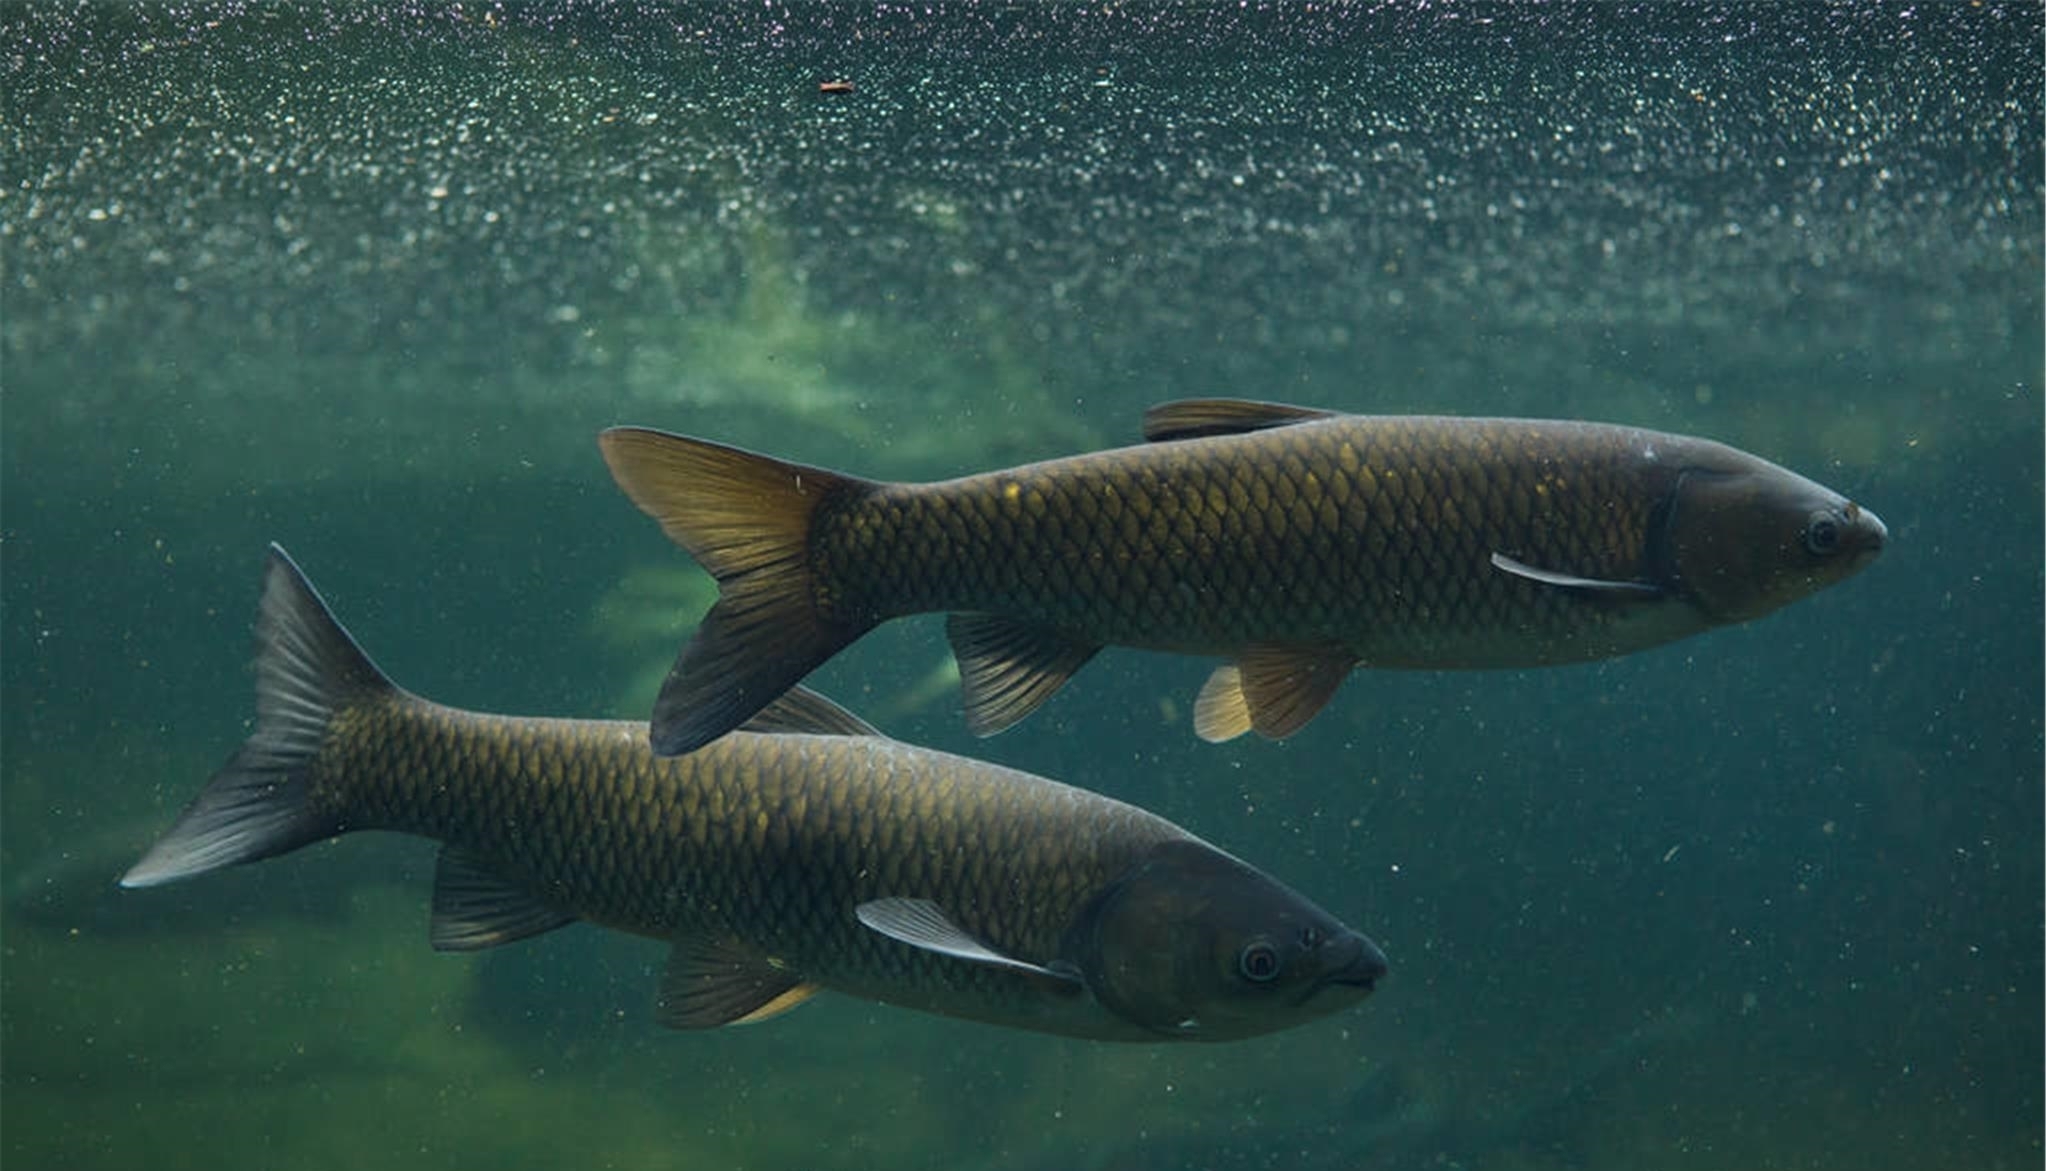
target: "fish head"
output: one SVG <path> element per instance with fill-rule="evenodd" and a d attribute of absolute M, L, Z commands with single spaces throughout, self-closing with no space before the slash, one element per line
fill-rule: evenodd
<path fill-rule="evenodd" d="M 1715 625 L 1754 619 L 1852 576 L 1875 559 L 1886 541 L 1887 529 L 1876 514 L 1828 488 L 1771 463 L 1718 444 L 1701 445 L 1705 458 L 1682 469 L 1665 509 L 1660 555 L 1664 575 Z"/>
<path fill-rule="evenodd" d="M 1388 968 L 1380 948 L 1296 892 L 1225 853 L 1192 839 L 1159 844 L 1089 905 L 1075 928 L 1067 950 L 1099 1003 L 1117 1015 L 1163 1036 L 1199 1040 L 1229 1040 L 1283 1029 L 1346 1008 L 1367 996 Z"/>

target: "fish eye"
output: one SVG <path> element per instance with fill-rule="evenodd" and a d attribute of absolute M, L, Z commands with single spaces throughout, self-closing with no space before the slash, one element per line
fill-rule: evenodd
<path fill-rule="evenodd" d="M 1831 512 L 1814 513 L 1803 531 L 1803 543 L 1808 551 L 1817 556 L 1828 556 L 1837 551 L 1840 539 L 1839 522 Z"/>
<path fill-rule="evenodd" d="M 1280 963 L 1278 952 L 1270 943 L 1260 940 L 1246 945 L 1239 954 L 1238 964 L 1241 975 L 1253 983 L 1264 983 L 1275 979 L 1279 975 Z"/>

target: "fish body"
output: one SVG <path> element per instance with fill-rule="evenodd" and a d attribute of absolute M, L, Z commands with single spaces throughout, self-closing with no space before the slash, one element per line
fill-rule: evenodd
<path fill-rule="evenodd" d="M 357 648 L 281 550 L 272 550 L 258 624 L 257 731 L 122 883 L 145 887 L 280 853 L 347 830 L 388 829 L 440 840 L 431 939 L 442 950 L 475 950 L 581 920 L 673 942 L 658 1017 L 674 1027 L 706 1027 L 773 1016 L 823 989 L 1019 1028 L 1111 1040 L 1230 1039 L 1294 1025 L 1361 1000 L 1386 968 L 1377 946 L 1271 878 L 1147 811 L 1040 777 L 889 740 L 815 694 L 796 689 L 713 747 L 676 760 L 651 754 L 645 724 L 490 715 L 437 705 L 394 687 Z"/>
<path fill-rule="evenodd" d="M 1881 548 L 1886 532 L 1875 514 L 1786 469 L 1712 440 L 1579 421 L 1347 415 L 1275 404 L 1201 399 L 1154 408 L 1145 418 L 1148 443 L 928 484 L 877 483 L 661 432 L 619 427 L 602 436 L 605 457 L 622 488 L 720 581 L 721 596 L 666 680 L 651 723 L 656 751 L 679 754 L 708 742 L 879 622 L 914 613 L 947 611 L 972 730 L 989 735 L 1028 715 L 1104 644 L 1227 657 L 1196 703 L 1196 731 L 1218 741 L 1252 729 L 1277 738 L 1304 726 L 1354 667 L 1459 668 L 1544 666 L 1617 656 L 1767 613 L 1856 572 Z"/>

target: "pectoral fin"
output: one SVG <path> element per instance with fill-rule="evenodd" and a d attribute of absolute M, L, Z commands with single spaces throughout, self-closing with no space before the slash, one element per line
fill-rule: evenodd
<path fill-rule="evenodd" d="M 1562 588 L 1590 591 L 1603 594 L 1642 597 L 1661 596 L 1665 592 L 1657 586 L 1637 581 L 1617 581 L 1586 578 L 1537 568 L 1495 551 L 1490 556 L 1490 563 L 1501 571 L 1533 581 Z"/>
<path fill-rule="evenodd" d="M 547 906 L 529 892 L 502 880 L 485 861 L 451 845 L 442 850 L 437 861 L 430 929 L 430 945 L 440 951 L 470 951 L 488 948 L 541 934 L 575 921 L 576 915 Z"/>
<path fill-rule="evenodd" d="M 1324 707 L 1356 664 L 1356 657 L 1339 645 L 1268 645 L 1251 646 L 1236 664 L 1218 668 L 1210 677 L 1194 704 L 1196 733 L 1212 743 L 1231 739 L 1253 729 L 1266 738 L 1282 739 L 1298 731 Z"/>
<path fill-rule="evenodd" d="M 863 925 L 888 937 L 924 950 L 972 962 L 1013 969 L 1062 981 L 1079 981 L 1078 975 L 1063 965 L 1050 967 L 1034 964 L 999 952 L 975 938 L 951 920 L 937 904 L 927 899 L 891 897 L 864 902 L 856 907 L 855 914 Z"/>
<path fill-rule="evenodd" d="M 762 1021 L 800 1005 L 821 989 L 752 947 L 733 939 L 693 938 L 676 941 L 662 975 L 655 1017 L 661 1025 L 679 1029 L 703 1029 Z"/>
<path fill-rule="evenodd" d="M 947 634 L 959 666 L 968 728 L 977 736 L 990 736 L 1008 727 L 1041 705 L 1099 650 L 1099 646 L 1080 642 L 1054 629 L 1022 622 L 995 613 L 955 613 L 948 617 Z"/>

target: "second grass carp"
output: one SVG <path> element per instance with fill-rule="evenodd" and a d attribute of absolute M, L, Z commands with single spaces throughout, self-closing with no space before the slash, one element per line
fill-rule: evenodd
<path fill-rule="evenodd" d="M 1143 809 L 1026 773 L 891 741 L 818 695 L 794 688 L 717 745 L 679 760 L 652 756 L 644 723 L 503 716 L 444 707 L 399 690 L 362 654 L 282 551 L 272 548 L 258 617 L 257 722 L 252 736 L 121 882 L 143 888 L 286 852 L 347 831 L 389 829 L 442 841 L 433 899 L 432 943 L 443 950 L 476 950 L 531 936 L 581 919 L 671 942 L 657 1010 L 663 1024 L 694 1029 L 768 1018 L 826 989 L 999 1025 L 1106 1040 L 1230 1040 L 1297 1025 L 1361 1001 L 1387 970 L 1375 944 L 1276 880 Z"/>

